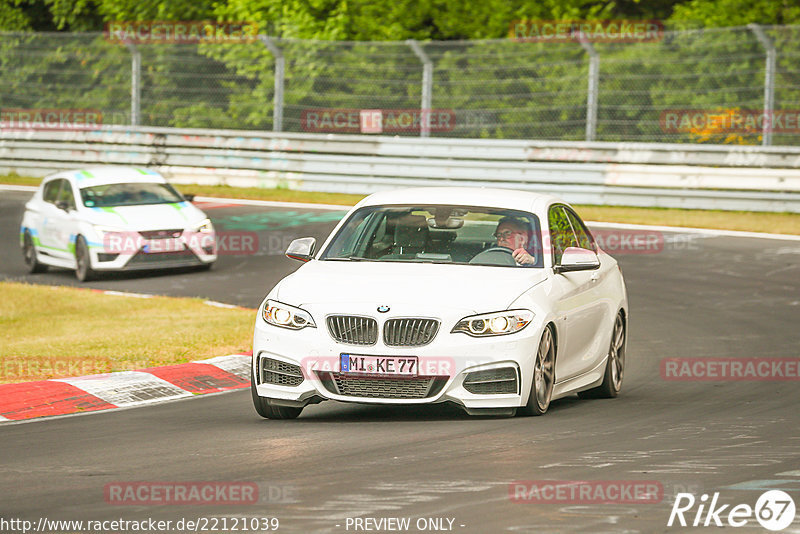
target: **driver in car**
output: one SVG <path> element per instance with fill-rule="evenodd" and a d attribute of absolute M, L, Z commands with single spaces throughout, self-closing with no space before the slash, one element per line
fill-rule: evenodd
<path fill-rule="evenodd" d="M 524 224 L 517 220 L 511 217 L 504 217 L 498 223 L 494 236 L 497 240 L 497 246 L 507 248 L 512 250 L 512 257 L 518 265 L 530 265 L 535 264 L 536 260 L 526 249 L 529 241 L 529 237 L 530 233 Z"/>

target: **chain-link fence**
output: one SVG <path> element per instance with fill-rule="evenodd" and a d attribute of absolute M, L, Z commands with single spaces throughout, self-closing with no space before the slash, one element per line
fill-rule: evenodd
<path fill-rule="evenodd" d="M 393 135 L 481 138 L 800 145 L 800 26 L 774 26 L 664 32 L 657 41 L 632 43 L 526 42 L 507 40 L 417 42 L 339 42 L 265 38 L 232 44 L 125 44 L 111 41 L 102 34 L 30 33 L 0 33 L 0 108 L 5 113 L 4 126 L 16 119 L 35 117 L 35 110 L 98 110 L 104 124 L 266 130 L 302 132 L 379 133 Z"/>

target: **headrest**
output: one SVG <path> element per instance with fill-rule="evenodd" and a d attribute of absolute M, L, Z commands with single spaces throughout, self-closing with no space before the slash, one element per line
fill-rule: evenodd
<path fill-rule="evenodd" d="M 423 248 L 426 243 L 428 235 L 428 229 L 426 217 L 421 215 L 407 215 L 397 220 L 394 235 L 394 241 L 396 246 L 403 247 L 408 247 Z"/>

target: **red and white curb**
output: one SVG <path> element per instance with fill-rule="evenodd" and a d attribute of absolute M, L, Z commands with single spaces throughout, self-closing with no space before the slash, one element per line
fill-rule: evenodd
<path fill-rule="evenodd" d="M 40 417 L 71 414 L 117 408 L 124 408 L 249 387 L 251 355 L 247 354 L 236 354 L 206 359 L 184 364 L 70 378 L 63 378 L 13 384 L 0 384 L 0 422 L 16 421 Z"/>

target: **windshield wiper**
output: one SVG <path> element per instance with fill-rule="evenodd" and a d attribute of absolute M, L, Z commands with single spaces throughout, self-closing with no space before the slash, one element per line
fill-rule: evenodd
<path fill-rule="evenodd" d="M 372 261 L 370 260 L 372 259 L 358 256 L 348 256 L 346 257 L 333 257 L 325 258 L 324 261 L 332 260 L 333 261 Z"/>

